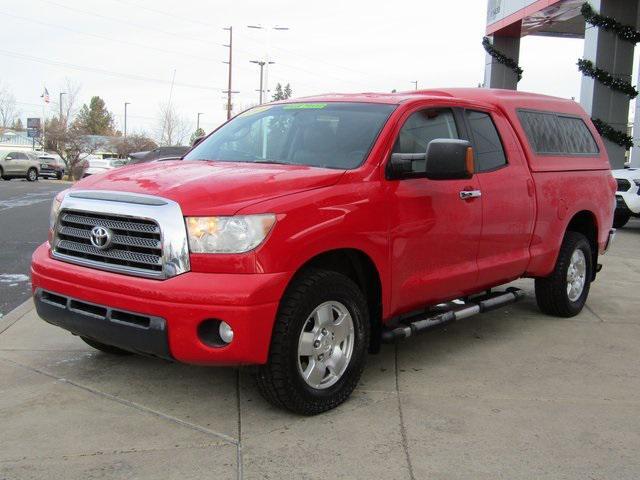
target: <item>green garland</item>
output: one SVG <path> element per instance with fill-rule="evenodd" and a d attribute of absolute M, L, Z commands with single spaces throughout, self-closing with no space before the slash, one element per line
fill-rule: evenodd
<path fill-rule="evenodd" d="M 522 78 L 523 70 L 518 64 L 515 60 L 507 56 L 503 53 L 496 49 L 492 44 L 489 38 L 485 36 L 483 39 L 482 44 L 486 52 L 498 62 L 506 66 L 515 72 L 519 82 Z"/>
<path fill-rule="evenodd" d="M 592 119 L 594 125 L 602 137 L 628 150 L 634 146 L 633 138 L 629 135 L 612 127 L 605 122 L 597 118 Z"/>
<path fill-rule="evenodd" d="M 583 59 L 579 59 L 577 63 L 580 71 L 585 75 L 591 77 L 613 90 L 626 94 L 632 99 L 638 96 L 639 92 L 635 89 L 631 83 L 616 78 L 604 70 L 594 66 L 591 61 Z"/>
<path fill-rule="evenodd" d="M 581 8 L 581 13 L 588 23 L 594 26 L 616 34 L 621 39 L 636 44 L 640 42 L 640 33 L 632 26 L 623 24 L 610 17 L 601 15 L 595 12 L 589 3 L 584 3 Z"/>

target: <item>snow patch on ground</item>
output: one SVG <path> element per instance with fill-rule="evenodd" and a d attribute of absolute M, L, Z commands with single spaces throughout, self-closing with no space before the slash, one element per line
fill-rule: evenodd
<path fill-rule="evenodd" d="M 55 194 L 55 192 L 38 192 L 34 193 L 28 193 L 20 197 L 8 199 L 9 200 L 0 200 L 0 211 L 8 210 L 12 208 L 21 207 L 27 206 L 39 203 L 44 202 L 50 201 Z"/>
<path fill-rule="evenodd" d="M 3 283 L 16 284 L 16 282 L 29 282 L 30 280 L 29 276 L 22 274 L 0 274 L 0 283 Z M 9 285 L 12 286 L 14 285 Z"/>

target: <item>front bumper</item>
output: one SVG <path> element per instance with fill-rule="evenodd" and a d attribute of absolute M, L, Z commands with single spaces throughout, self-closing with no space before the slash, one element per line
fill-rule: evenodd
<path fill-rule="evenodd" d="M 640 215 L 640 194 L 633 191 L 627 192 L 616 192 L 616 211 L 623 212 L 627 212 L 632 215 Z"/>
<path fill-rule="evenodd" d="M 84 336 L 105 344 L 117 346 L 128 351 L 155 356 L 166 359 L 171 359 L 168 342 L 166 320 L 162 318 L 144 315 L 133 312 L 127 312 L 102 305 L 85 302 L 76 298 L 64 296 L 38 288 L 34 292 L 34 302 L 39 316 L 47 322 L 67 330 L 76 335 Z"/>
<path fill-rule="evenodd" d="M 74 265 L 50 258 L 49 246 L 45 243 L 34 252 L 32 262 L 32 285 L 38 313 L 47 321 L 77 334 L 125 349 L 172 359 L 186 363 L 205 365 L 261 364 L 266 363 L 278 304 L 290 277 L 289 273 L 261 274 L 220 274 L 188 272 L 163 281 L 129 276 Z M 226 321 L 234 331 L 234 341 L 223 347 L 208 346 L 200 340 L 197 332 L 199 324 L 206 319 L 216 319 Z M 122 316 L 113 317 L 113 311 L 150 318 L 154 328 L 144 330 L 121 321 Z M 64 298 L 57 306 L 43 302 L 42 291 Z M 91 317 L 91 307 L 74 305 L 73 301 L 106 309 Z M 164 341 L 169 348 L 162 347 Z"/>

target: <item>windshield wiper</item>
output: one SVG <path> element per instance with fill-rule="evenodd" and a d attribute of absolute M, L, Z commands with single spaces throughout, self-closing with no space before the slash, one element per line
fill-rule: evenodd
<path fill-rule="evenodd" d="M 255 161 L 251 161 L 251 163 L 268 164 L 272 164 L 289 165 L 293 165 L 290 163 L 281 161 L 273 160 L 253 160 Z"/>

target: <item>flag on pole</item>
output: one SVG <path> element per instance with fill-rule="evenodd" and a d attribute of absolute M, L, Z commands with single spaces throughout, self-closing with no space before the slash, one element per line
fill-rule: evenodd
<path fill-rule="evenodd" d="M 40 96 L 42 97 L 45 103 L 49 103 L 50 101 L 49 93 L 45 86 L 43 94 Z"/>

